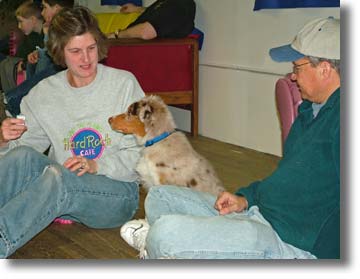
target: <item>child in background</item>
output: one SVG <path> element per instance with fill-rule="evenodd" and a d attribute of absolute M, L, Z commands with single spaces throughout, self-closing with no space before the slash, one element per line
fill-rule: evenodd
<path fill-rule="evenodd" d="M 46 45 L 48 39 L 47 37 L 48 29 L 53 17 L 64 7 L 69 7 L 69 8 L 73 7 L 74 1 L 72 0 L 42 0 L 42 11 L 41 13 L 45 21 L 43 25 L 44 41 Z M 38 48 L 28 55 L 27 59 L 28 63 L 26 70 L 27 77 L 29 78 L 45 69 L 49 66 L 53 64 L 50 57 L 47 53 L 46 47 Z"/>
<path fill-rule="evenodd" d="M 15 116 L 20 113 L 20 104 L 23 97 L 27 95 L 32 88 L 40 81 L 62 70 L 62 67 L 54 64 L 51 58 L 48 56 L 46 48 L 39 48 L 28 55 L 28 59 L 26 75 L 26 80 L 16 87 L 8 91 L 4 91 L 4 100 L 6 103 L 6 111 L 13 116 Z M 42 15 L 45 21 L 43 25 L 44 38 L 44 42 L 46 45 L 47 37 L 47 30 L 54 16 L 65 7 L 72 8 L 74 4 L 74 0 L 42 0 Z"/>
<path fill-rule="evenodd" d="M 0 259 L 9 256 L 43 230 L 58 216 L 77 221 L 89 227 L 101 229 L 118 227 L 132 218 L 137 211 L 139 200 L 139 191 L 136 172 L 134 168 L 139 158 L 141 150 L 133 136 L 126 135 L 114 132 L 108 124 L 107 118 L 117 112 L 125 111 L 130 104 L 145 96 L 136 78 L 129 72 L 105 66 L 99 63 L 107 54 L 106 38 L 99 28 L 95 16 L 86 8 L 80 6 L 73 9 L 64 9 L 54 17 L 49 29 L 48 50 L 54 62 L 68 68 L 44 80 L 33 88 L 21 103 L 21 112 L 27 119 L 7 118 L 2 122 L 0 130 L 0 183 L 1 187 L 0 210 Z M 82 146 L 81 142 L 90 136 L 101 140 L 100 146 L 92 143 Z M 50 146 L 49 157 L 41 154 Z"/>
<path fill-rule="evenodd" d="M 27 56 L 38 46 L 43 47 L 44 44 L 42 31 L 43 19 L 41 13 L 41 9 L 40 5 L 31 1 L 26 1 L 18 7 L 15 13 L 18 23 L 18 27 L 25 35 L 18 48 L 15 55 L 6 57 L 0 64 L 0 88 L 5 91 L 16 87 L 16 73 L 24 69 L 27 60 Z"/>

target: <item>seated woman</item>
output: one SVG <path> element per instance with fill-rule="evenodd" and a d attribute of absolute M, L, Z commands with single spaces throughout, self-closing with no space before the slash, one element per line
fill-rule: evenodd
<path fill-rule="evenodd" d="M 92 228 L 105 228 L 118 227 L 133 217 L 138 207 L 139 197 L 137 178 L 134 168 L 139 158 L 139 148 L 133 137 L 114 132 L 107 121 L 109 116 L 126 111 L 127 107 L 145 96 L 140 86 L 132 73 L 98 64 L 106 55 L 106 37 L 99 29 L 96 19 L 89 10 L 83 7 L 78 7 L 71 9 L 65 8 L 55 16 L 49 30 L 48 50 L 55 63 L 68 68 L 44 80 L 34 87 L 21 103 L 21 112 L 27 119 L 7 118 L 2 122 L 0 130 L 0 258 L 6 258 L 44 229 L 58 216 L 80 222 Z M 49 157 L 41 154 L 50 146 Z"/>

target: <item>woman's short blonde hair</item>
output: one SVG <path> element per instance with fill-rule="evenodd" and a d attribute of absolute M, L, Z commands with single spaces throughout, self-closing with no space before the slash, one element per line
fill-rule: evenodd
<path fill-rule="evenodd" d="M 80 6 L 72 8 L 63 8 L 52 20 L 48 31 L 49 38 L 47 45 L 48 52 L 52 58 L 55 64 L 66 67 L 64 53 L 64 49 L 66 45 L 73 37 L 82 35 L 89 32 L 94 38 L 97 44 L 98 50 L 99 61 L 106 57 L 107 51 L 106 36 L 101 32 L 96 18 L 88 8 Z"/>

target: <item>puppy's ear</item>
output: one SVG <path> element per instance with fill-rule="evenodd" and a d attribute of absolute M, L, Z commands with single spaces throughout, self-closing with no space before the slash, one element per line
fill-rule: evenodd
<path fill-rule="evenodd" d="M 136 115 L 138 114 L 139 102 L 134 102 L 136 103 L 131 104 L 128 109 L 127 114 L 130 115 Z"/>

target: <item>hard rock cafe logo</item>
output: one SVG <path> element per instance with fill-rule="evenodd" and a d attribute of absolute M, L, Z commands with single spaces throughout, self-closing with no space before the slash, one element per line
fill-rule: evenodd
<path fill-rule="evenodd" d="M 92 128 L 82 128 L 74 133 L 73 136 L 67 139 L 64 139 L 64 146 L 65 150 L 71 150 L 74 156 L 81 156 L 85 157 L 89 159 L 95 159 L 100 158 L 106 146 L 111 145 L 111 140 L 107 133 L 104 139 L 101 134 L 96 130 Z"/>

